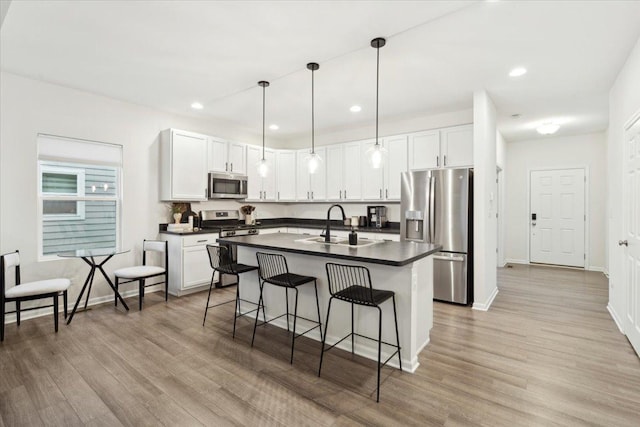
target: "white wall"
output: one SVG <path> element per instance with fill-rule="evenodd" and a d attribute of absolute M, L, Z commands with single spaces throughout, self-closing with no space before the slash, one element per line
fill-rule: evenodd
<path fill-rule="evenodd" d="M 3 72 L 0 76 L 0 244 L 0 253 L 20 249 L 24 281 L 60 276 L 72 279 L 70 302 L 75 299 L 89 270 L 82 260 L 62 260 L 37 263 L 37 237 L 36 233 L 37 209 L 37 133 L 43 133 L 119 144 L 123 145 L 123 209 L 122 226 L 123 246 L 133 251 L 115 257 L 104 266 L 108 272 L 141 260 L 140 249 L 142 240 L 158 237 L 158 223 L 171 220 L 167 204 L 159 202 L 158 165 L 158 135 L 161 130 L 172 127 L 253 143 L 260 143 L 260 137 L 249 131 L 210 120 L 198 120 L 159 111 Z M 259 209 L 261 217 L 282 216 L 286 211 L 286 207 L 273 204 L 262 204 Z M 206 202 L 201 205 L 211 209 L 236 209 L 243 203 L 231 202 Z M 92 296 L 109 295 L 107 283 L 97 283 L 92 292 Z M 201 209 L 196 203 L 193 209 Z"/>
<path fill-rule="evenodd" d="M 497 223 L 498 231 L 497 244 L 498 248 L 497 263 L 497 267 L 503 267 L 505 264 L 505 221 L 506 223 L 505 212 L 506 182 L 506 174 L 507 166 L 506 157 L 507 143 L 501 133 L 497 131 L 496 142 L 496 162 L 497 166 L 500 170 L 498 173 L 498 189 L 497 187 L 498 201 L 497 205 L 498 213 L 498 218 Z"/>
<path fill-rule="evenodd" d="M 474 95 L 474 222 L 474 309 L 487 310 L 491 304 L 497 293 L 497 237 L 496 170 L 497 147 L 496 110 L 494 103 L 486 91 L 476 91 Z"/>
<path fill-rule="evenodd" d="M 588 219 L 587 230 L 589 239 L 586 243 L 588 269 L 602 271 L 605 264 L 605 211 L 607 166 L 606 161 L 606 138 L 604 133 L 589 134 L 563 137 L 549 137 L 508 143 L 506 162 L 509 166 L 506 176 L 506 231 L 506 242 L 505 255 L 507 262 L 527 263 L 529 259 L 528 245 L 529 227 L 529 171 L 537 169 L 585 167 L 588 175 L 587 210 Z"/>
<path fill-rule="evenodd" d="M 608 203 L 609 209 L 608 214 L 609 232 L 607 244 L 608 248 L 608 265 L 610 277 L 609 284 L 609 308 L 619 325 L 625 314 L 626 290 L 624 280 L 623 264 L 623 251 L 616 242 L 623 237 L 623 220 L 621 208 L 623 204 L 623 145 L 624 125 L 640 108 L 640 39 L 639 39 L 620 72 L 609 93 L 609 120 L 607 157 L 609 174 L 608 192 L 609 198 Z"/>

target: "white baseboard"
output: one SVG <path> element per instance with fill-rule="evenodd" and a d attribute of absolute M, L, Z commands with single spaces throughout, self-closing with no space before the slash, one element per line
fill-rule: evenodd
<path fill-rule="evenodd" d="M 525 264 L 525 265 L 529 264 L 529 261 L 527 260 L 515 259 L 507 258 L 509 259 L 505 259 L 505 263 L 508 264 Z"/>
<path fill-rule="evenodd" d="M 600 272 L 604 274 L 605 272 L 605 271 L 604 267 L 594 266 L 590 266 L 586 268 L 589 271 Z"/>
<path fill-rule="evenodd" d="M 610 304 L 607 304 L 607 309 L 617 326 L 619 330 L 622 334 L 625 334 L 622 325 L 622 323 L 619 317 L 613 308 Z"/>
<path fill-rule="evenodd" d="M 472 309 L 482 311 L 488 311 L 490 307 L 498 293 L 498 289 L 497 286 L 489 297 L 486 302 L 482 303 L 476 302 L 474 302 Z"/>
<path fill-rule="evenodd" d="M 52 316 L 52 307 L 47 307 L 45 308 L 21 312 L 21 321 L 44 316 Z M 107 295 L 98 297 L 90 298 L 87 305 L 88 307 L 108 302 L 114 302 L 114 294 Z M 138 296 L 138 289 L 136 285 L 136 288 L 131 290 L 120 293 L 123 298 L 127 298 L 133 296 Z M 16 313 L 12 313 L 5 316 L 5 324 L 16 323 Z M 145 294 L 158 292 L 165 289 L 159 285 L 151 287 L 145 289 Z M 68 313 L 70 313 L 76 301 L 68 299 Z M 62 303 L 59 308 L 59 314 L 64 313 Z M 77 309 L 84 307 L 84 303 L 81 301 Z"/>

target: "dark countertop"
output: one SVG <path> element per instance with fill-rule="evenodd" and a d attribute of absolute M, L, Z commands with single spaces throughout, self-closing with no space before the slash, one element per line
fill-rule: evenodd
<path fill-rule="evenodd" d="M 221 243 L 226 243 L 249 247 L 310 255 L 394 266 L 404 266 L 439 251 L 443 247 L 439 245 L 410 242 L 399 242 L 383 241 L 369 246 L 354 248 L 347 246 L 333 244 L 296 242 L 309 237 L 308 235 L 285 233 L 275 233 L 262 235 L 240 236 L 216 239 Z"/>
<path fill-rule="evenodd" d="M 323 229 L 325 228 L 325 220 L 313 219 L 281 218 L 275 218 L 273 219 L 264 219 L 255 225 L 259 229 L 264 229 L 285 227 Z M 369 227 L 357 227 L 355 231 L 360 232 L 388 234 L 400 234 L 399 223 L 390 222 L 388 227 L 383 228 Z M 160 224 L 159 232 L 163 234 L 181 235 L 204 234 L 215 233 L 210 229 L 206 229 L 193 232 L 171 232 L 166 230 L 167 224 Z M 351 227 L 345 226 L 339 221 L 331 220 L 331 230 L 351 231 Z"/>

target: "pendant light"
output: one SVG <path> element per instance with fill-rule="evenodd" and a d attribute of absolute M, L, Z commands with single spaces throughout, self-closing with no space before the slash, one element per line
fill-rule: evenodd
<path fill-rule="evenodd" d="M 265 158 L 265 88 L 269 86 L 269 82 L 265 81 L 259 81 L 258 84 L 262 89 L 262 123 L 262 157 L 257 166 L 258 172 L 261 177 L 264 178 L 268 175 L 269 169 L 267 162 Z"/>
<path fill-rule="evenodd" d="M 311 70 L 312 81 L 311 90 L 311 120 L 312 124 L 311 129 L 311 139 L 312 145 L 310 154 L 306 158 L 306 162 L 309 174 L 314 174 L 318 169 L 322 162 L 322 158 L 315 152 L 314 129 L 314 72 L 319 69 L 319 63 L 307 63 L 307 69 Z"/>
<path fill-rule="evenodd" d="M 385 155 L 386 155 L 386 149 L 380 144 L 379 139 L 378 125 L 379 117 L 378 104 L 379 106 L 379 51 L 381 47 L 385 46 L 386 42 L 385 38 L 376 38 L 371 41 L 371 46 L 376 49 L 377 54 L 376 69 L 376 137 L 374 146 L 367 150 L 367 157 L 371 167 L 377 169 L 382 167 Z"/>

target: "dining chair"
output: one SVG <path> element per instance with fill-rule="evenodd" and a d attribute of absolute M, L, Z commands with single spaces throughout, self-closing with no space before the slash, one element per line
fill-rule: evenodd
<path fill-rule="evenodd" d="M 142 265 L 122 268 L 115 271 L 115 288 L 119 293 L 119 285 L 137 281 L 139 285 L 139 310 L 142 310 L 144 295 L 144 288 L 161 284 L 165 284 L 165 301 L 168 301 L 168 279 L 169 275 L 168 252 L 168 245 L 166 241 L 143 240 Z M 147 264 L 147 252 L 156 252 L 164 254 L 164 267 L 156 266 Z M 164 276 L 164 281 L 147 284 L 145 280 L 160 276 Z M 116 307 L 118 301 L 116 296 L 114 299 Z"/>
<path fill-rule="evenodd" d="M 0 256 L 0 312 L 1 316 L 0 329 L 0 341 L 4 341 L 5 319 L 5 315 L 11 313 L 16 313 L 16 320 L 17 326 L 20 326 L 21 317 L 20 319 L 21 312 L 31 310 L 49 307 L 53 307 L 55 331 L 58 332 L 58 299 L 61 294 L 63 296 L 64 314 L 66 320 L 67 314 L 67 290 L 70 285 L 70 280 L 65 278 L 59 278 L 28 282 L 21 282 L 20 269 L 20 255 L 18 249 L 14 252 L 8 253 Z M 53 298 L 52 305 L 22 308 L 20 304 L 24 301 L 36 300 L 46 298 Z M 15 286 L 8 288 L 7 286 L 8 270 L 13 267 L 15 271 Z M 5 304 L 8 302 L 15 302 L 15 311 L 6 311 Z"/>

